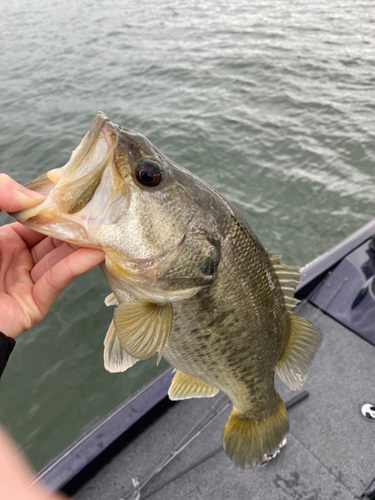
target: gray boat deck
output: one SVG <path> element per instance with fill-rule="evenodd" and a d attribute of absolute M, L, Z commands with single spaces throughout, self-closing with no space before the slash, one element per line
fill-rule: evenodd
<path fill-rule="evenodd" d="M 140 499 L 165 500 L 247 499 L 258 500 L 266 498 L 278 500 L 296 499 L 300 500 L 347 499 L 360 498 L 367 486 L 375 476 L 375 421 L 364 419 L 359 410 L 363 403 L 375 403 L 375 348 L 309 304 L 305 302 L 297 313 L 309 319 L 320 328 L 323 334 L 323 341 L 303 389 L 309 391 L 309 397 L 289 410 L 290 431 L 287 437 L 287 444 L 276 459 L 264 467 L 244 471 L 235 466 L 222 450 L 168 484 L 173 478 L 186 470 L 210 452 L 220 447 L 222 430 L 230 409 L 225 410 L 190 444 L 157 475 L 141 492 Z M 218 395 L 214 398 L 190 400 L 179 402 L 123 450 L 73 497 L 77 500 L 124 500 L 133 487 L 132 477 L 140 481 L 159 463 L 167 456 L 187 433 L 222 396 Z M 277 390 L 286 402 L 296 394 L 286 388 L 277 379 Z"/>

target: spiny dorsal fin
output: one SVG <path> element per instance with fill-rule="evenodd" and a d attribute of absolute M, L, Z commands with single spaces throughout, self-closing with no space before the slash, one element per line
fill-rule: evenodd
<path fill-rule="evenodd" d="M 157 352 L 159 352 L 157 363 L 160 361 L 163 349 L 167 344 L 171 332 L 173 315 L 172 304 L 167 304 L 161 306 L 153 303 L 136 301 L 129 303 L 122 303 L 115 309 L 114 316 L 114 323 L 122 346 L 130 355 L 138 359 L 147 359 L 153 356 Z"/>
<path fill-rule="evenodd" d="M 292 390 L 296 390 L 300 388 L 305 380 L 310 366 L 317 350 L 321 342 L 322 338 L 320 331 L 307 320 L 298 316 L 289 311 L 289 336 L 282 355 L 277 363 L 276 370 L 278 375 L 284 384 Z"/>
<path fill-rule="evenodd" d="M 109 328 L 105 337 L 104 344 L 104 366 L 106 370 L 112 373 L 124 372 L 138 361 L 137 359 L 129 355 L 122 347 L 117 334 L 113 321 L 111 321 Z"/>
<path fill-rule="evenodd" d="M 212 397 L 216 395 L 220 390 L 203 382 L 195 378 L 185 374 L 178 370 L 175 375 L 169 388 L 168 395 L 171 400 L 180 400 L 194 398 Z"/>
<path fill-rule="evenodd" d="M 268 252 L 270 259 L 284 295 L 287 310 L 293 309 L 300 301 L 294 298 L 295 290 L 303 273 L 300 272 L 300 268 L 296 266 L 289 266 L 281 264 L 281 255 L 273 256 L 271 252 Z"/>

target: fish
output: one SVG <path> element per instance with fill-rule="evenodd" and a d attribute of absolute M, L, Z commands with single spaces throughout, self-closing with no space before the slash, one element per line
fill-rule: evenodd
<path fill-rule="evenodd" d="M 265 249 L 245 219 L 222 195 L 200 178 L 172 161 L 141 134 L 116 125 L 103 112 L 98 112 L 89 130 L 64 167 L 52 169 L 25 186 L 46 196 L 45 201 L 36 207 L 10 214 L 17 220 L 32 229 L 79 246 L 100 249 L 105 252 L 105 260 L 100 267 L 112 291 L 105 301 L 106 305 L 115 307 L 113 318 L 104 340 L 104 366 L 111 372 L 123 372 L 141 360 L 157 355 L 157 364 L 163 356 L 176 370 L 168 393 L 171 400 L 212 397 L 221 391 L 231 400 L 233 407 L 223 430 L 223 447 L 227 455 L 243 469 L 256 466 L 278 449 L 289 429 L 288 415 L 283 400 L 274 388 L 275 372 L 287 387 L 295 391 L 302 386 L 321 340 L 321 334 L 315 326 L 292 311 L 298 301 L 293 296 L 301 275 L 299 267 L 282 264 L 279 256 Z"/>

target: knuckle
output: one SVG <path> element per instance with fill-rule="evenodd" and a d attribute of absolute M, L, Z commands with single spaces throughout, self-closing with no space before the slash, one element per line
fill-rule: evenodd
<path fill-rule="evenodd" d="M 58 291 L 60 289 L 59 282 L 57 279 L 55 271 L 53 268 L 50 268 L 46 273 L 45 278 L 46 276 L 46 281 L 49 287 L 53 289 L 54 291 Z"/>
<path fill-rule="evenodd" d="M 72 264 L 72 257 L 70 256 L 68 256 L 66 260 L 66 268 L 67 268 L 70 279 L 76 278 L 77 274 L 74 270 Z"/>

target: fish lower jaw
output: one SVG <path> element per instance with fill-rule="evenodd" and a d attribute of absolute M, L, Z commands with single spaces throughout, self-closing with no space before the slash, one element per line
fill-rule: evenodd
<path fill-rule="evenodd" d="M 29 227 L 29 228 L 46 235 L 66 242 L 72 244 L 82 247 L 93 248 L 98 249 L 102 249 L 102 246 L 94 243 L 89 240 L 88 235 L 84 228 L 78 224 L 70 223 L 66 224 L 62 221 L 55 225 L 46 226 L 37 222 L 26 225 Z"/>
<path fill-rule="evenodd" d="M 64 213 L 56 206 L 48 206 L 44 208 L 41 205 L 34 208 L 16 213 L 10 215 L 14 218 L 29 228 L 35 231 L 60 240 L 83 247 L 102 249 L 102 245 L 93 241 L 92 235 L 89 237 L 89 231 L 86 229 L 84 220 L 80 221 Z"/>

